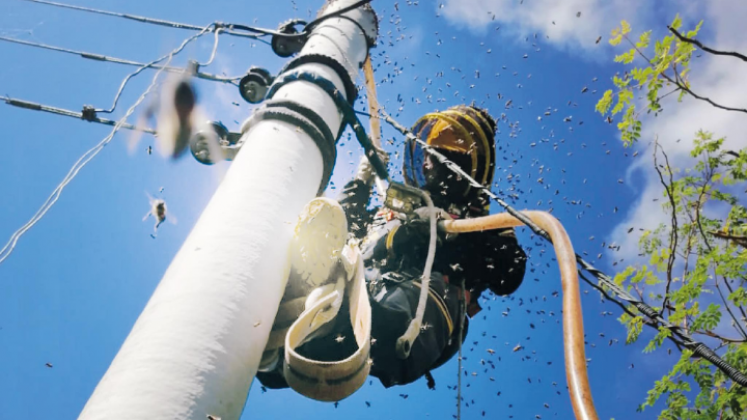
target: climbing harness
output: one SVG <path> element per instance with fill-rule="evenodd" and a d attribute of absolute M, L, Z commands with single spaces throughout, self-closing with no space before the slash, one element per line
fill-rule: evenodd
<path fill-rule="evenodd" d="M 280 371 L 290 387 L 305 396 L 323 401 L 338 401 L 350 395 L 362 386 L 370 371 L 369 355 L 371 342 L 371 310 L 364 274 L 363 260 L 356 243 L 344 244 L 347 237 L 347 225 L 344 212 L 338 203 L 328 198 L 316 198 L 307 205 L 298 221 L 289 253 L 291 268 L 288 284 L 259 367 L 262 372 Z M 302 355 L 297 348 L 314 338 L 328 334 L 342 306 L 348 308 L 357 350 L 342 361 L 320 361 Z M 279 352 L 280 348 L 284 349 L 282 367 Z"/>
<path fill-rule="evenodd" d="M 353 269 L 350 280 L 344 284 L 344 292 L 337 286 L 334 291 L 315 301 L 313 293 L 307 302 L 307 308 L 290 327 L 285 338 L 285 363 L 283 367 L 283 373 L 289 386 L 303 395 L 322 401 L 338 401 L 352 394 L 363 385 L 370 371 L 371 363 L 369 358 L 371 342 L 371 309 L 363 272 L 363 261 L 358 250 L 352 245 L 345 248 L 347 254 L 343 257 Z M 332 362 L 319 361 L 306 358 L 295 350 L 325 324 L 333 320 L 340 308 L 331 304 L 344 294 L 349 306 L 350 319 L 358 349 L 346 359 Z M 317 294 L 322 295 L 325 291 L 321 291 Z M 330 311 L 329 307 L 336 308 Z"/>

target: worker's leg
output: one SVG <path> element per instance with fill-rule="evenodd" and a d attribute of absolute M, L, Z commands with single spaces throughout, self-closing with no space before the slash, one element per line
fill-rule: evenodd
<path fill-rule="evenodd" d="M 420 273 L 393 274 L 389 272 L 381 281 L 371 285 L 370 290 L 372 313 L 372 337 L 375 341 L 371 349 L 371 357 L 374 362 L 370 375 L 378 377 L 384 386 L 402 385 L 415 381 L 453 355 L 445 354 L 459 335 L 460 306 L 458 289 L 447 284 L 440 273 L 434 272 L 431 277 L 429 295 L 420 333 L 413 343 L 411 352 L 408 358 L 400 359 L 396 352 L 396 341 L 406 330 L 410 322 L 415 316 L 420 290 Z"/>
<path fill-rule="evenodd" d="M 348 235 L 345 214 L 338 201 L 322 197 L 318 197 L 309 202 L 299 216 L 289 250 L 290 273 L 288 281 L 266 350 L 260 364 L 260 371 L 257 376 L 266 386 L 274 388 L 286 386 L 282 377 L 281 350 L 287 330 L 303 311 L 306 298 L 312 290 L 329 282 L 334 270 L 338 269 L 340 254 Z"/>

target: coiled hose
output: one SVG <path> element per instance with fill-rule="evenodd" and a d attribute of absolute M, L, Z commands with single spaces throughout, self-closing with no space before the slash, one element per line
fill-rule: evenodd
<path fill-rule="evenodd" d="M 576 258 L 571 242 L 565 230 L 559 221 L 547 212 L 537 211 L 524 211 L 523 213 L 550 235 L 556 254 L 561 276 L 563 296 L 563 327 L 566 373 L 573 409 L 577 420 L 598 420 L 591 393 L 586 365 L 583 323 Z M 439 228 L 448 233 L 463 233 L 522 226 L 522 222 L 507 212 L 477 218 L 457 220 L 446 220 L 439 222 Z"/>

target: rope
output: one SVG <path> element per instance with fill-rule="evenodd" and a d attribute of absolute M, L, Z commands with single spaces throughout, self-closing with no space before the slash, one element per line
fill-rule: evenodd
<path fill-rule="evenodd" d="M 670 330 L 673 334 L 669 338 L 676 343 L 680 343 L 697 355 L 709 361 L 735 382 L 743 386 L 747 386 L 747 376 L 730 364 L 719 357 L 712 349 L 692 338 L 685 329 L 677 325 L 672 324 L 663 318 L 658 312 L 642 301 L 637 299 L 630 294 L 626 290 L 614 283 L 610 277 L 576 254 L 576 260 L 582 268 L 598 279 L 601 286 L 609 289 L 622 300 L 632 305 L 656 323 Z M 399 131 L 409 140 L 419 143 L 425 151 L 435 157 L 441 163 L 470 182 L 472 186 L 480 190 L 500 205 L 509 213 L 530 228 L 533 232 L 552 243 L 548 233 L 539 227 L 526 216 L 501 199 L 486 187 L 476 181 L 458 166 L 425 142 L 417 137 L 409 130 L 390 117 L 384 110 L 379 111 L 386 122 Z"/>
<path fill-rule="evenodd" d="M 462 346 L 466 316 L 466 298 L 467 300 L 465 280 L 463 278 L 461 282 L 462 293 L 460 317 L 460 325 L 458 341 L 458 373 L 457 396 L 457 420 L 461 420 L 461 393 L 462 389 L 461 385 L 462 379 Z"/>

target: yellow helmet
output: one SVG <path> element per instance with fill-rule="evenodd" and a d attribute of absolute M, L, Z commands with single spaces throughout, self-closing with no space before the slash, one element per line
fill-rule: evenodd
<path fill-rule="evenodd" d="M 413 134 L 443 154 L 473 178 L 488 188 L 494 175 L 496 154 L 495 145 L 495 136 L 496 124 L 486 111 L 476 107 L 462 105 L 450 108 L 445 111 L 427 114 L 417 121 L 412 129 Z M 473 196 L 469 193 L 472 189 L 469 183 L 461 179 L 449 169 L 430 156 L 417 142 L 408 142 L 406 147 L 403 165 L 403 173 L 406 184 L 426 190 L 436 198 L 440 197 L 454 203 L 464 202 Z"/>

